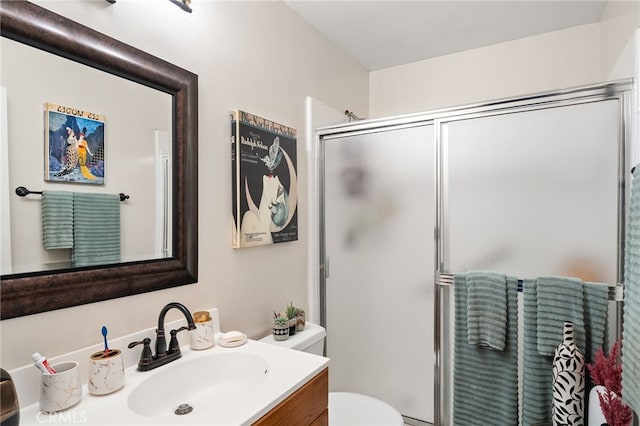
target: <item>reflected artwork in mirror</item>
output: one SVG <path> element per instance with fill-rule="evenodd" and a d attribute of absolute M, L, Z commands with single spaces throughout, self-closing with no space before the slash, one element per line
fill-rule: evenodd
<path fill-rule="evenodd" d="M 197 153 L 198 137 L 198 79 L 197 75 L 29 2 L 21 1 L 0 1 L 0 30 L 2 37 L 72 61 L 82 66 L 101 71 L 128 83 L 133 83 L 169 96 L 171 123 L 169 131 L 170 161 L 168 207 L 170 244 L 167 257 L 137 259 L 130 261 L 123 257 L 123 263 L 68 269 L 40 270 L 2 275 L 0 283 L 1 319 L 11 318 L 197 282 L 198 181 Z M 42 191 L 42 187 L 29 189 Z M 16 186 L 23 183 L 11 182 Z"/>

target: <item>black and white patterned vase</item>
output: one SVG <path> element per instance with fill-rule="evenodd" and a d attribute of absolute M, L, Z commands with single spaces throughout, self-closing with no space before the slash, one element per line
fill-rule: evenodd
<path fill-rule="evenodd" d="M 564 322 L 563 331 L 563 342 L 556 348 L 553 363 L 553 403 L 552 418 L 554 426 L 567 425 L 584 426 L 585 371 L 585 361 L 575 342 L 573 322 Z"/>
<path fill-rule="evenodd" d="M 286 324 L 282 325 L 276 324 L 274 323 L 272 328 L 272 332 L 274 340 L 279 341 L 283 341 L 288 339 L 289 335 L 289 326 L 288 321 Z"/>

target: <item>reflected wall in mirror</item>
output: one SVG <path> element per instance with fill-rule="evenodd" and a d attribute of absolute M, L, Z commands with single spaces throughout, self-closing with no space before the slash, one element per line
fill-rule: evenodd
<path fill-rule="evenodd" d="M 25 108 L 30 117 L 19 117 L 17 123 L 30 122 L 37 129 L 43 129 L 43 101 L 69 105 L 79 102 L 84 104 L 80 108 L 93 109 L 103 114 L 106 108 L 115 118 L 113 132 L 106 137 L 115 150 L 109 155 L 114 167 L 107 178 L 108 183 L 98 189 L 58 183 L 55 188 L 43 180 L 43 146 L 31 153 L 32 166 L 21 182 L 14 182 L 13 169 L 9 181 L 12 186 L 24 186 L 37 191 L 45 189 L 118 193 L 125 192 L 132 196 L 121 206 L 123 231 L 130 229 L 123 237 L 123 263 L 86 268 L 43 270 L 40 264 L 24 273 L 24 264 L 1 276 L 1 315 L 4 319 L 197 282 L 197 131 L 198 121 L 197 98 L 197 75 L 95 31 L 26 1 L 0 2 L 3 72 L 18 68 L 24 72 L 24 62 L 5 58 L 5 46 L 12 50 L 21 49 L 19 55 L 33 55 L 34 48 L 59 66 L 58 73 L 64 73 L 70 59 L 87 74 L 77 77 L 76 91 L 63 96 L 62 91 L 37 93 L 32 87 L 33 97 Z M 137 247 L 138 241 L 147 232 L 131 219 L 136 216 L 146 217 L 146 223 L 154 223 L 156 140 L 162 148 L 163 139 L 167 141 L 168 160 L 171 165 L 167 186 L 169 191 L 170 244 L 166 255 L 158 252 L 153 238 Z M 19 198 L 13 194 L 9 198 L 13 215 L 20 216 L 23 211 L 14 210 L 17 204 L 26 209 L 24 220 L 35 221 L 31 228 L 40 227 L 38 196 Z M 123 104 L 136 97 L 142 104 L 129 105 L 135 110 L 146 103 L 156 108 L 151 114 L 135 114 L 123 107 L 121 116 L 108 101 L 101 103 L 100 99 L 109 96 Z M 12 102 L 12 87 L 8 84 L 6 109 L 9 129 L 13 126 L 13 106 L 23 104 Z M 31 143 L 42 144 L 43 133 L 31 129 L 28 137 Z M 9 138 L 9 155 L 22 151 L 19 140 Z M 24 252 L 43 250 L 41 240 L 36 247 L 25 247 Z M 23 244 L 22 238 L 12 235 L 12 246 Z M 53 76 L 44 80 L 51 82 L 64 79 L 64 75 Z M 139 151 L 139 157 L 124 159 L 134 151 Z M 102 82 L 94 87 L 89 79 L 95 79 Z M 7 203 L 3 203 L 3 217 L 7 214 Z M 12 222 L 11 229 L 20 236 L 18 229 Z M 135 173 L 147 170 L 138 180 Z M 117 148 L 118 140 L 122 140 L 124 148 Z M 40 240 L 41 231 L 32 229 Z M 115 80 L 117 89 L 108 88 Z M 19 253 L 21 249 L 12 247 L 12 252 Z M 132 93 L 145 93 L 143 98 Z M 10 130 L 9 136 L 17 134 Z"/>
<path fill-rule="evenodd" d="M 2 189 L 9 192 L 9 229 L 1 228 L 0 238 L 13 240 L 9 253 L 3 251 L 2 275 L 71 268 L 71 248 L 45 249 L 43 245 L 42 196 L 18 197 L 13 190 L 20 185 L 32 190 L 125 194 L 131 196 L 120 208 L 120 258 L 122 262 L 144 260 L 170 256 L 163 243 L 170 240 L 171 235 L 165 236 L 164 218 L 170 218 L 164 198 L 169 195 L 165 164 L 169 160 L 171 127 L 172 95 L 60 57 L 6 38 L 0 38 L 2 61 L 0 65 L 0 85 L 7 89 L 8 132 L 8 168 L 2 172 L 8 187 Z M 67 135 L 63 126 L 74 126 L 77 136 L 80 130 L 75 119 L 56 122 L 52 119 L 46 129 L 43 108 L 45 101 L 71 108 L 70 114 L 100 114 L 106 116 L 105 125 L 99 130 L 105 141 L 104 145 L 88 147 L 86 161 L 89 166 L 94 157 L 104 158 L 100 176 L 104 176 L 104 184 L 98 185 L 44 181 L 45 155 L 58 171 L 66 162 Z M 77 162 L 72 171 L 59 179 L 82 176 Z M 59 127 L 64 135 L 51 136 L 46 133 L 53 127 Z M 48 137 L 50 146 L 61 148 L 50 153 L 43 148 Z M 71 216 L 63 218 L 70 225 L 73 219 L 86 220 Z M 93 141 L 91 132 L 84 132 L 90 145 Z M 92 230 L 88 229 L 86 238 L 91 239 Z M 66 115 L 54 113 L 59 120 Z"/>

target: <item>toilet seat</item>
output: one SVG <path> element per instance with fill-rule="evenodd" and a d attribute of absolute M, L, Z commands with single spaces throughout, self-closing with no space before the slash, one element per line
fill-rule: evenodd
<path fill-rule="evenodd" d="M 402 426 L 404 422 L 402 417 L 398 411 L 390 405 L 378 399 L 365 395 L 346 392 L 329 392 L 329 426 Z"/>

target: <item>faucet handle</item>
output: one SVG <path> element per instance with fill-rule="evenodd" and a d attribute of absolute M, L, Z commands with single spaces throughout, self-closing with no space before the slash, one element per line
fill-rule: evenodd
<path fill-rule="evenodd" d="M 146 347 L 147 345 L 150 348 L 151 339 L 149 338 L 145 338 L 141 341 L 135 342 L 130 342 L 132 343 L 128 344 L 128 348 L 131 349 L 138 345 L 142 344 Z"/>
<path fill-rule="evenodd" d="M 177 337 L 177 333 L 184 330 L 189 330 L 189 327 L 185 326 L 172 330 L 170 332 L 171 337 L 167 354 L 171 354 L 176 352 L 180 353 L 180 348 L 179 343 Z"/>
<path fill-rule="evenodd" d="M 153 356 L 150 346 L 151 342 L 151 338 L 146 338 L 141 341 L 136 342 L 132 342 L 128 344 L 128 348 L 131 349 L 138 345 L 143 344 L 143 348 L 140 359 L 139 364 L 139 370 L 141 366 L 150 364 L 152 360 Z"/>

